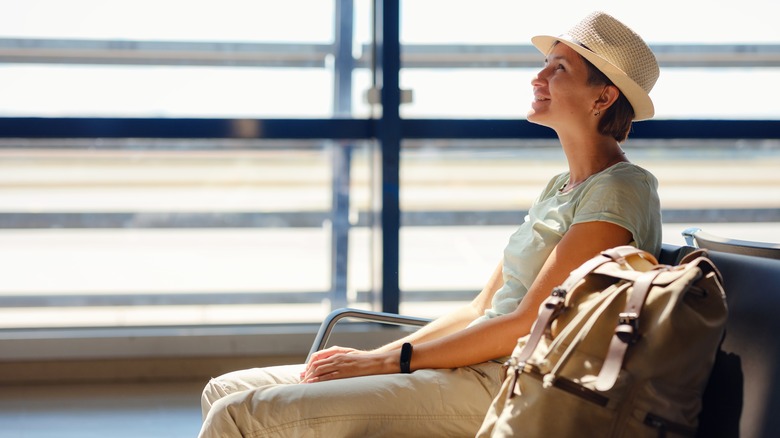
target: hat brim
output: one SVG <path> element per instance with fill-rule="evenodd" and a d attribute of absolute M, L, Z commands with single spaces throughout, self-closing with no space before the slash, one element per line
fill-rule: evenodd
<path fill-rule="evenodd" d="M 606 75 L 625 96 L 634 110 L 634 120 L 638 121 L 652 118 L 654 114 L 654 105 L 647 92 L 635 82 L 622 70 L 597 54 L 579 44 L 575 41 L 569 40 L 566 35 L 558 36 L 541 35 L 536 36 L 531 39 L 532 44 L 546 56 L 556 42 L 560 42 L 571 48 L 590 62 L 599 70 Z"/>

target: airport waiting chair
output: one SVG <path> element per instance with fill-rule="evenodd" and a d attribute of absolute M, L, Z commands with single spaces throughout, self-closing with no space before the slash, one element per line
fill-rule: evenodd
<path fill-rule="evenodd" d="M 687 228 L 682 233 L 687 245 L 695 247 L 714 251 L 776 259 L 780 259 L 780 244 L 732 239 L 718 236 L 707 233 L 698 228 Z"/>

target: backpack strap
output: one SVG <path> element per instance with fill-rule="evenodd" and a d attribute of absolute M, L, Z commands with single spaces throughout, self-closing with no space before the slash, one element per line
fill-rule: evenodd
<path fill-rule="evenodd" d="M 619 314 L 619 320 L 609 346 L 607 354 L 595 384 L 595 388 L 600 391 L 606 391 L 612 388 L 620 372 L 628 346 L 635 343 L 639 339 L 638 327 L 640 314 L 645 301 L 655 279 L 662 270 L 657 269 L 642 274 L 634 283 L 633 288 L 626 304 L 625 311 Z"/>
<path fill-rule="evenodd" d="M 650 253 L 636 247 L 628 245 L 624 245 L 603 251 L 601 254 L 608 256 L 618 263 L 622 264 L 626 263 L 625 259 L 633 255 L 638 255 L 652 264 L 657 266 L 658 262 L 657 259 Z"/>
<path fill-rule="evenodd" d="M 548 298 L 544 302 L 540 308 L 539 314 L 533 326 L 529 337 L 523 349 L 516 358 L 516 360 L 520 367 L 524 366 L 527 361 L 531 356 L 542 337 L 544 333 L 548 330 L 551 323 L 556 318 L 563 308 L 567 291 L 561 287 L 556 287 Z"/>
<path fill-rule="evenodd" d="M 519 364 L 524 365 L 530 357 L 544 334 L 549 328 L 552 322 L 560 313 L 564 306 L 566 296 L 571 289 L 585 278 L 591 271 L 608 262 L 625 263 L 625 258 L 634 255 L 639 255 L 655 264 L 657 262 L 651 254 L 632 246 L 620 246 L 602 252 L 584 263 L 572 272 L 566 280 L 563 285 L 554 288 L 550 296 L 545 300 L 540 308 L 537 319 L 532 327 L 530 335 L 526 344 L 516 359 Z"/>

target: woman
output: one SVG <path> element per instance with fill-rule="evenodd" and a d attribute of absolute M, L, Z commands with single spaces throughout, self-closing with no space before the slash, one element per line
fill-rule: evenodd
<path fill-rule="evenodd" d="M 528 333 L 542 301 L 573 269 L 602 250 L 630 243 L 657 255 L 661 244 L 661 223 L 656 178 L 628 161 L 619 144 L 626 139 L 632 121 L 653 117 L 653 106 L 648 94 L 658 76 L 658 65 L 651 51 L 638 35 L 607 14 L 597 12 L 587 17 L 563 37 L 537 36 L 531 41 L 546 57 L 544 66 L 532 81 L 534 99 L 527 117 L 529 121 L 552 128 L 557 134 L 568 161 L 569 171 L 553 178 L 529 211 L 526 221 L 511 237 L 502 260 L 479 295 L 471 303 L 435 321 L 403 339 L 369 352 L 333 346 L 312 356 L 309 364 L 238 371 L 212 380 L 203 393 L 204 424 L 201 437 L 230 436 L 474 436 L 503 379 L 499 359 L 511 354 L 518 338 Z"/>

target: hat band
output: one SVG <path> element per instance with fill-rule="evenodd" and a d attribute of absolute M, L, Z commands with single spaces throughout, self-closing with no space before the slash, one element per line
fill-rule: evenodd
<path fill-rule="evenodd" d="M 595 52 L 586 45 L 581 42 L 580 41 L 569 34 L 563 34 L 559 37 L 565 39 L 582 47 L 595 54 Z"/>

